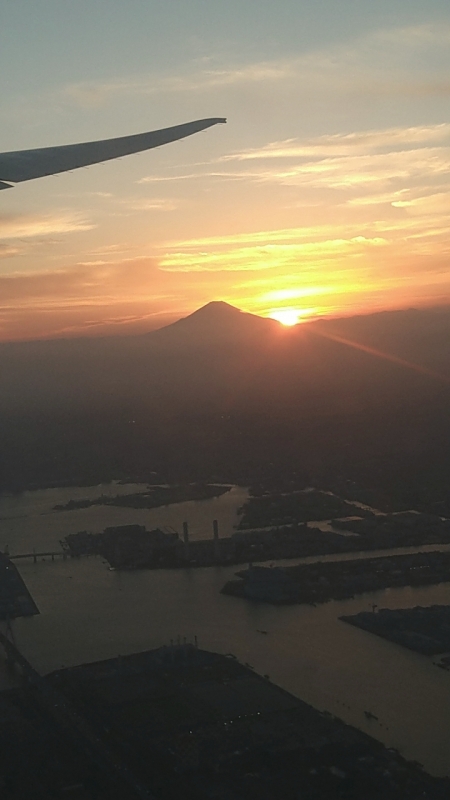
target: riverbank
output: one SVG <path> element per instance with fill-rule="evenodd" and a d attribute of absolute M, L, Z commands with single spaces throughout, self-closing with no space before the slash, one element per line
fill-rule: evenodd
<path fill-rule="evenodd" d="M 340 622 L 339 617 L 370 609 L 373 604 L 389 608 L 450 603 L 450 585 L 396 588 L 314 606 L 308 605 L 277 606 L 266 603 L 244 603 L 219 592 L 226 581 L 232 579 L 236 569 L 218 566 L 211 568 L 122 572 L 107 570 L 99 557 L 42 563 L 20 562 L 20 572 L 42 614 L 13 621 L 16 644 L 42 675 L 65 666 L 95 661 L 157 647 L 181 635 L 193 639 L 196 634 L 201 647 L 222 653 L 234 652 L 241 662 L 250 662 L 260 674 L 269 674 L 273 681 L 317 709 L 327 711 L 399 751 L 407 758 L 417 760 L 434 775 L 450 775 L 450 688 L 449 675 L 426 658 Z M 365 711 L 371 711 L 378 719 L 367 719 Z"/>
<path fill-rule="evenodd" d="M 449 581 L 450 553 L 444 552 L 430 552 L 335 562 L 296 565 L 291 567 L 277 567 L 271 568 L 250 566 L 248 570 L 238 573 L 239 580 L 228 581 L 222 589 L 223 593 L 255 601 L 279 604 L 313 604 L 353 597 L 359 594 L 393 587 L 433 585 Z"/>
<path fill-rule="evenodd" d="M 400 526 L 400 535 L 376 529 L 349 536 L 303 524 L 278 528 L 241 532 L 219 538 L 219 529 L 217 525 L 217 537 L 198 540 L 182 540 L 177 532 L 150 531 L 140 526 L 118 526 L 96 534 L 82 531 L 67 536 L 61 541 L 65 550 L 70 556 L 101 555 L 116 569 L 157 569 L 213 566 L 218 564 L 239 565 L 254 562 L 274 561 L 385 550 L 410 547 L 424 547 L 450 544 L 450 526 L 444 524 L 424 530 L 419 523 L 417 527 L 404 529 Z"/>
<path fill-rule="evenodd" d="M 163 800 L 179 798 L 239 797 L 243 800 L 260 797 L 272 800 L 297 798 L 299 784 L 307 797 L 333 800 L 337 797 L 370 797 L 372 787 L 377 786 L 377 794 L 397 800 L 427 798 L 444 800 L 450 791 L 450 780 L 431 778 L 418 765 L 407 762 L 394 750 L 389 750 L 372 738 L 337 719 L 315 709 L 238 662 L 234 656 L 208 652 L 184 640 L 150 651 L 59 671 L 46 679 L 78 709 L 102 744 L 116 753 L 133 775 Z"/>
<path fill-rule="evenodd" d="M 309 489 L 286 493 L 268 494 L 249 498 L 242 508 L 242 518 L 239 526 L 239 530 L 276 527 L 293 524 L 347 517 L 354 515 L 361 517 L 373 513 L 368 510 L 362 509 L 360 505 L 355 505 L 327 492 L 317 489 Z"/>
<path fill-rule="evenodd" d="M 131 494 L 123 494 L 111 496 L 105 494 L 95 498 L 70 499 L 66 504 L 57 504 L 53 507 L 53 511 L 69 511 L 83 509 L 98 505 L 104 505 L 140 509 L 151 509 L 163 506 L 191 501 L 200 501 L 218 497 L 230 491 L 231 486 L 207 484 L 189 484 L 187 485 L 161 486 L 148 487 L 147 491 Z"/>
<path fill-rule="evenodd" d="M 362 612 L 353 616 L 342 616 L 340 619 L 350 624 L 414 651 L 429 656 L 445 654 L 450 654 L 450 605 L 444 606 L 418 607 L 393 610 L 382 608 L 372 612 Z"/>

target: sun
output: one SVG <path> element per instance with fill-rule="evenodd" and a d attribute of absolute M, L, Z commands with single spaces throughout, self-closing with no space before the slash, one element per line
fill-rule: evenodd
<path fill-rule="evenodd" d="M 303 316 L 302 312 L 296 309 L 287 308 L 277 310 L 270 314 L 271 318 L 276 320 L 285 326 L 294 326 L 300 322 L 300 317 Z"/>

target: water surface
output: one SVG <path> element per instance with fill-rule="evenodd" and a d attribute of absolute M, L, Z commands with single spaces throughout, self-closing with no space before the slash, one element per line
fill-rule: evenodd
<path fill-rule="evenodd" d="M 421 763 L 434 774 L 450 774 L 450 674 L 438 668 L 432 660 L 339 621 L 339 616 L 370 609 L 373 605 L 394 608 L 441 603 L 450 604 L 450 583 L 432 587 L 392 589 L 317 606 L 269 606 L 219 594 L 222 587 L 238 568 L 212 568 L 123 572 L 111 571 L 100 557 L 63 561 L 18 562 L 20 570 L 42 614 L 36 617 L 16 620 L 13 624 L 18 647 L 40 671 L 45 672 L 61 667 L 157 647 L 178 637 L 198 638 L 201 647 L 235 655 L 315 707 L 333 713 Z M 56 502 L 68 502 L 60 496 L 68 490 L 48 490 L 51 494 L 36 493 L 36 505 L 27 493 L 22 506 L 16 500 L 9 505 L 10 516 L 0 522 L 0 547 L 6 542 L 19 553 L 30 547 L 45 548 L 69 532 L 87 528 L 100 531 L 108 524 L 138 521 L 150 527 L 160 523 L 176 526 L 187 518 L 196 536 L 209 536 L 213 517 L 219 519 L 223 535 L 229 535 L 238 519 L 237 510 L 245 500 L 246 490 L 237 487 L 220 498 L 147 511 L 102 507 L 50 514 L 45 511 Z M 321 557 L 325 560 L 362 556 L 361 554 Z M 367 720 L 364 710 L 375 714 L 379 720 Z M 6 516 L 4 499 L 0 503 L 0 516 Z M 83 487 L 80 497 L 89 496 Z M 419 549 L 448 549 L 439 546 Z"/>

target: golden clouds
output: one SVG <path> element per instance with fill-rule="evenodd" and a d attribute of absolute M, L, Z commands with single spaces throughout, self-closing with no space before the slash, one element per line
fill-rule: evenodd
<path fill-rule="evenodd" d="M 41 335 L 58 335 L 88 331 L 139 330 L 189 312 L 213 298 L 224 299 L 247 310 L 269 316 L 290 313 L 290 319 L 300 320 L 315 314 L 341 314 L 428 301 L 450 295 L 446 261 L 450 248 L 449 198 L 450 124 L 345 133 L 268 143 L 264 147 L 227 154 L 217 171 L 214 162 L 187 166 L 186 173 L 179 175 L 188 192 L 175 197 L 148 192 L 128 198 L 98 198 L 107 207 L 109 242 L 89 249 L 74 264 L 0 278 L 0 321 L 6 338 L 14 328 L 11 321 L 33 315 Z M 82 213 L 60 213 L 0 217 L 0 255 L 18 255 L 25 243 L 60 234 L 91 230 L 94 224 Z M 138 211 L 170 219 L 165 227 L 152 225 L 147 236 L 144 218 Z M 195 204 L 188 205 L 193 178 L 208 181 L 208 190 L 195 195 Z M 130 219 L 137 235 L 124 244 L 113 239 L 126 231 L 122 219 Z M 239 193 L 231 180 L 224 191 L 223 179 L 241 177 Z M 272 215 L 287 225 L 263 224 Z M 195 230 L 205 231 L 202 235 L 188 236 Z M 178 177 L 170 173 L 171 187 Z M 227 201 L 231 210 L 225 215 Z"/>
<path fill-rule="evenodd" d="M 54 234 L 67 233 L 77 231 L 83 231 L 92 229 L 95 226 L 81 215 L 71 212 L 51 212 L 44 214 L 6 214 L 0 215 L 0 240 L 5 240 L 29 238 L 44 237 Z"/>
<path fill-rule="evenodd" d="M 261 148 L 229 154 L 223 158 L 223 162 L 250 163 L 260 163 L 250 173 L 246 167 L 246 179 L 252 178 L 257 181 L 267 181 L 300 187 L 334 189 L 368 189 L 391 185 L 395 182 L 414 182 L 414 186 L 421 180 L 433 180 L 448 176 L 450 169 L 450 124 L 401 128 L 320 137 L 303 141 L 290 139 L 283 142 L 271 143 Z M 280 162 L 277 166 L 273 166 L 274 161 Z"/>
<path fill-rule="evenodd" d="M 371 32 L 352 41 L 291 53 L 269 60 L 198 59 L 172 72 L 133 75 L 66 86 L 53 100 L 60 114 L 71 121 L 81 116 L 72 106 L 99 108 L 97 120 L 121 133 L 127 119 L 146 123 L 150 97 L 152 118 L 172 122 L 209 114 L 212 108 L 229 116 L 229 126 L 208 137 L 195 137 L 187 143 L 139 157 L 59 180 L 65 188 L 70 179 L 80 192 L 67 200 L 74 210 L 47 211 L 36 193 L 34 200 L 39 213 L 0 217 L 0 254 L 2 269 L 23 267 L 23 273 L 0 283 L 4 331 L 13 313 L 34 315 L 42 332 L 137 329 L 140 324 L 152 327 L 155 314 L 183 315 L 212 299 L 224 299 L 247 310 L 267 315 L 288 312 L 300 319 L 311 314 L 337 314 L 432 301 L 450 295 L 447 267 L 450 244 L 450 127 L 438 99 L 450 95 L 450 26 L 426 25 Z M 100 106 L 115 103 L 117 112 L 105 114 Z M 59 196 L 46 200 L 54 209 Z M 51 236 L 59 242 L 50 250 Z"/>
<path fill-rule="evenodd" d="M 0 276 L 0 331 L 5 339 L 49 336 L 76 335 L 99 332 L 103 334 L 128 329 L 142 330 L 141 324 L 151 324 L 153 318 L 171 321 L 170 303 L 171 297 L 170 288 L 155 287 L 156 264 L 150 259 L 131 259 L 115 263 L 102 262 L 79 264 L 64 270 L 29 273 L 18 273 Z M 161 316 L 161 305 L 165 310 Z"/>
<path fill-rule="evenodd" d="M 195 244 L 188 250 L 185 243 L 172 247 L 170 252 L 161 259 L 160 269 L 169 272 L 237 272 L 286 269 L 292 268 L 301 270 L 302 265 L 307 266 L 313 258 L 316 271 L 321 263 L 324 267 L 330 260 L 334 262 L 343 254 L 347 258 L 354 258 L 364 253 L 367 247 L 379 247 L 387 243 L 381 236 L 368 239 L 362 235 L 348 239 L 339 239 L 312 241 L 300 241 L 308 237 L 307 228 L 299 231 L 265 231 L 249 235 L 247 246 L 237 246 L 236 237 L 232 236 L 219 239 L 202 240 Z M 252 246 L 251 242 L 259 238 L 260 245 Z M 245 236 L 240 236 L 239 241 L 245 240 Z"/>

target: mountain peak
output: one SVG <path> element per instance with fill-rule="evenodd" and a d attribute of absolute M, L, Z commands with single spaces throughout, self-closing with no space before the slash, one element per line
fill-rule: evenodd
<path fill-rule="evenodd" d="M 186 320 L 194 318 L 198 319 L 201 317 L 204 319 L 208 318 L 212 320 L 236 318 L 244 313 L 238 308 L 223 301 L 211 301 L 184 318 Z"/>
<path fill-rule="evenodd" d="M 219 340 L 240 340 L 248 337 L 257 338 L 262 335 L 270 333 L 280 325 L 273 320 L 263 318 L 253 314 L 242 311 L 238 308 L 223 301 L 212 301 L 185 317 L 170 325 L 152 333 L 153 339 L 157 335 L 168 341 L 182 341 L 184 345 L 195 340 L 203 344 L 208 341 Z"/>

